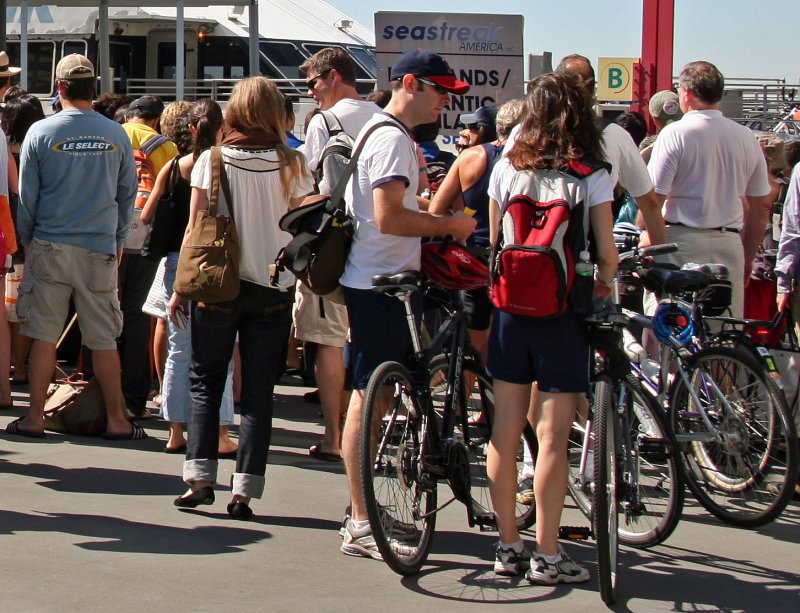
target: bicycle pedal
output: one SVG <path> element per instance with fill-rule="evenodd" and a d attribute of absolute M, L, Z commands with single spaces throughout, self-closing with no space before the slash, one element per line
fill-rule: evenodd
<path fill-rule="evenodd" d="M 641 457 L 651 462 L 661 463 L 666 462 L 668 456 L 666 443 L 665 439 L 649 438 L 641 438 L 639 441 L 638 450 Z"/>
<path fill-rule="evenodd" d="M 576 540 L 587 540 L 593 537 L 593 533 L 589 527 L 561 526 L 559 529 L 559 539 Z"/>
<path fill-rule="evenodd" d="M 477 525 L 481 532 L 490 532 L 498 530 L 496 519 L 493 513 L 488 512 L 482 513 L 476 511 L 474 515 L 474 524 Z"/>

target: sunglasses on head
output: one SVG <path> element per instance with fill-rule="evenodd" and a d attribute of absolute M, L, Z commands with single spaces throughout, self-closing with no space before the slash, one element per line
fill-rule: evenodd
<path fill-rule="evenodd" d="M 429 80 L 424 78 L 416 77 L 418 81 L 426 85 L 430 86 L 434 88 L 436 92 L 442 95 L 449 95 L 450 92 L 444 87 Z"/>
<path fill-rule="evenodd" d="M 323 79 L 332 69 L 330 68 L 320 73 L 312 79 L 307 80 L 306 84 L 309 90 L 313 90 L 315 88 L 316 84 L 319 79 Z"/>

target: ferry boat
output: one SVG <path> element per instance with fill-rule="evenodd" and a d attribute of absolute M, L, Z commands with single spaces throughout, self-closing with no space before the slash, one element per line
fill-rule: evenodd
<path fill-rule="evenodd" d="M 305 59 L 324 47 L 338 46 L 346 50 L 357 66 L 358 89 L 364 93 L 373 90 L 377 71 L 374 33 L 326 2 L 310 0 L 258 0 L 258 68 L 260 73 L 275 80 L 288 92 L 305 95 L 305 78 L 297 68 Z M 146 93 L 156 94 L 167 100 L 176 97 L 176 20 L 179 12 L 175 6 L 155 7 L 128 7 L 108 6 L 108 35 L 111 75 L 114 91 L 138 95 Z M 27 45 L 27 64 L 24 68 L 25 89 L 43 98 L 52 97 L 56 64 L 63 56 L 73 53 L 84 54 L 97 64 L 101 46 L 99 11 L 98 7 L 45 5 L 27 7 L 27 21 L 21 8 L 10 4 L 7 10 L 7 51 L 13 65 L 20 65 L 22 43 Z M 225 99 L 235 81 L 249 74 L 250 13 L 247 5 L 186 6 L 183 10 L 184 72 L 183 97 L 190 100 L 205 97 Z M 21 41 L 20 33 L 22 21 L 27 22 L 27 41 Z"/>

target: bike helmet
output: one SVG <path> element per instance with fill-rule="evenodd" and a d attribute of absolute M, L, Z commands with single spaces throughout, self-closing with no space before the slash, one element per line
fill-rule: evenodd
<path fill-rule="evenodd" d="M 423 273 L 435 284 L 444 288 L 454 290 L 467 290 L 482 287 L 488 285 L 488 270 L 486 262 L 475 254 L 470 252 L 465 245 L 451 240 L 426 242 L 422 244 L 421 260 Z"/>
<path fill-rule="evenodd" d="M 691 312 L 688 306 L 680 302 L 662 302 L 658 307 L 652 319 L 654 332 L 658 340 L 664 344 L 676 347 L 684 346 L 690 341 L 694 333 L 694 327 Z"/>

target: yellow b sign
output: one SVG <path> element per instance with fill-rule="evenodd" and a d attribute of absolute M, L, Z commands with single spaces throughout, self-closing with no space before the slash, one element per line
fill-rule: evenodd
<path fill-rule="evenodd" d="M 597 99 L 601 101 L 633 101 L 633 67 L 635 63 L 639 62 L 639 58 L 599 58 L 599 66 Z"/>

